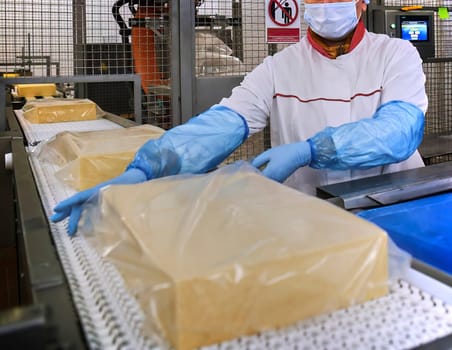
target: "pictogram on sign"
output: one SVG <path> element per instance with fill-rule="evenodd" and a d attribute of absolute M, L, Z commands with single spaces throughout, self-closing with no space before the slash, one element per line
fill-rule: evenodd
<path fill-rule="evenodd" d="M 281 26 L 288 26 L 294 23 L 298 17 L 298 11 L 299 11 L 297 2 L 293 0 L 270 0 L 268 9 L 270 18 L 274 24 Z"/>
<path fill-rule="evenodd" d="M 297 0 L 266 0 L 266 43 L 291 43 L 298 42 L 300 37 L 300 25 L 299 6 Z"/>

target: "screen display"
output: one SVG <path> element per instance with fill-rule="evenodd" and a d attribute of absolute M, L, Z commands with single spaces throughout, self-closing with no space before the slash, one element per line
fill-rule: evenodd
<path fill-rule="evenodd" d="M 428 19 L 418 19 L 412 18 L 410 19 L 401 19 L 401 39 L 407 40 L 415 42 L 420 41 L 428 41 Z"/>

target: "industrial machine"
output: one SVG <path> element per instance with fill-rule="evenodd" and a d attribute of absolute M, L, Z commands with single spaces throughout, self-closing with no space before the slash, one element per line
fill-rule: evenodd
<path fill-rule="evenodd" d="M 10 95 L 5 96 L 0 92 L 0 117 L 5 116 L 0 135 L 0 159 L 6 158 L 6 163 L 0 162 L 0 193 L 3 199 L 0 214 L 3 230 L 0 240 L 1 277 L 0 300 L 15 307 L 4 308 L 0 315 L 0 349 L 50 349 L 157 349 L 159 344 L 155 339 L 142 336 L 143 312 L 125 287 L 117 270 L 105 261 L 79 236 L 67 237 L 65 223 L 52 224 L 48 219 L 55 204 L 73 193 L 58 185 L 54 175 L 54 169 L 38 161 L 32 156 L 33 146 L 64 129 L 76 131 L 128 127 L 137 123 L 110 114 L 95 123 L 35 125 L 25 122 L 19 108 L 12 108 Z M 266 331 L 253 336 L 246 336 L 208 349 L 272 349 L 410 349 L 450 349 L 452 345 L 452 276 L 422 260 L 414 259 L 411 266 L 390 288 L 390 294 L 386 297 L 308 320 L 284 329 Z M 112 12 L 120 28 L 123 45 L 130 45 L 130 56 L 125 57 L 126 67 L 133 60 L 134 71 L 113 71 L 117 76 L 104 74 L 101 79 L 116 83 L 135 72 L 141 76 L 141 84 L 134 80 L 134 98 L 143 90 L 148 100 L 135 102 L 136 111 L 144 105 L 148 113 L 163 115 L 162 110 L 168 108 L 170 77 L 168 73 L 169 56 L 160 54 L 168 51 L 168 41 L 169 1 L 137 0 L 118 0 L 113 5 Z M 442 164 L 416 170 L 319 188 L 318 196 L 351 211 L 381 207 L 442 193 L 449 193 L 452 186 L 452 164 Z M 394 36 L 410 35 L 406 38 L 417 45 L 422 55 L 431 56 L 432 22 L 426 13 L 402 12 L 398 11 L 377 13 L 375 20 L 384 32 L 391 30 Z M 93 62 L 99 62 L 94 53 L 102 52 L 102 45 L 85 46 Z M 120 9 L 125 7 L 131 13 L 130 21 L 126 22 L 120 14 Z M 402 28 L 420 28 L 423 35 L 407 32 Z M 197 24 L 210 25 L 209 18 L 200 18 Z M 79 77 L 78 82 L 83 83 L 91 77 Z M 135 112 L 136 121 L 141 122 L 141 114 Z M 212 91 L 212 80 L 204 82 Z M 90 82 L 99 83 L 99 75 Z M 106 73 L 92 70 L 92 74 Z"/>
<path fill-rule="evenodd" d="M 173 47 L 175 38 L 171 37 L 170 30 L 172 25 L 170 16 L 171 6 L 177 6 L 168 1 L 142 0 L 117 0 L 112 7 L 112 14 L 118 26 L 123 46 L 130 47 L 129 51 L 132 59 L 133 72 L 141 77 L 143 96 L 143 106 L 144 114 L 151 123 L 167 128 L 170 123 L 168 119 L 172 112 L 171 99 L 171 91 L 173 87 L 172 74 L 175 70 L 186 70 L 185 74 L 200 76 L 208 75 L 208 80 L 197 79 L 193 85 L 200 90 L 199 95 L 204 95 L 195 102 L 199 105 L 188 117 L 204 110 L 225 96 L 229 94 L 233 87 L 239 84 L 246 71 L 242 62 L 243 56 L 243 43 L 240 13 L 241 1 L 235 1 L 230 4 L 232 16 L 216 15 L 199 15 L 198 10 L 205 0 L 194 0 L 195 47 L 190 47 L 190 53 L 182 52 L 188 58 L 179 63 L 171 56 L 174 51 Z M 226 51 L 231 50 L 227 54 L 215 52 L 215 46 L 218 42 L 223 44 L 221 50 Z M 202 38 L 198 41 L 200 35 L 210 35 L 208 39 Z M 192 58 L 196 69 L 191 65 Z M 189 79 L 184 79 L 190 84 Z"/>
<path fill-rule="evenodd" d="M 150 86 L 159 87 L 163 87 L 168 86 L 168 78 L 163 75 L 168 71 L 169 57 L 163 57 L 163 53 L 169 50 L 163 48 L 164 45 L 168 46 L 168 40 L 164 40 L 168 35 L 168 16 L 169 6 L 168 1 L 142 0 L 119 0 L 114 3 L 112 10 L 113 15 L 117 23 L 120 28 L 119 33 L 121 35 L 123 43 L 129 43 L 129 37 L 131 37 L 132 53 L 135 73 L 139 74 L 142 78 L 142 87 L 145 93 L 148 94 Z M 120 13 L 120 7 L 127 5 L 133 17 L 130 17 L 129 26 L 126 24 Z"/>
<path fill-rule="evenodd" d="M 170 114 L 171 97 L 170 66 L 171 59 L 170 54 L 171 50 L 170 45 L 169 26 L 170 22 L 169 18 L 170 2 L 158 0 L 118 0 L 113 4 L 112 13 L 114 18 L 119 27 L 119 32 L 123 45 L 130 46 L 133 68 L 133 72 L 141 77 L 142 87 L 144 99 L 143 103 L 145 115 L 149 115 L 152 120 L 157 120 L 158 124 L 163 125 L 170 122 L 164 118 Z M 121 8 L 126 7 L 130 11 L 128 24 L 121 14 Z M 203 0 L 194 0 L 195 6 L 199 6 Z"/>
<path fill-rule="evenodd" d="M 7 117 L 7 130 L 0 137 L 1 155 L 10 154 L 8 163 L 0 167 L 1 187 L 5 207 L 1 212 L 3 226 L 7 232 L 2 234 L 2 250 L 10 252 L 5 264 L 9 272 L 8 288 L 17 306 L 0 313 L 0 347 L 44 349 L 51 347 L 70 348 L 154 349 L 158 341 L 142 336 L 140 330 L 143 325 L 143 312 L 124 286 L 121 277 L 114 267 L 97 255 L 82 236 L 71 238 L 66 234 L 65 223 L 51 223 L 47 220 L 55 204 L 72 193 L 60 186 L 54 175 L 54 169 L 38 161 L 32 154 L 32 145 L 58 132 L 62 125 L 33 125 L 24 121 L 20 110 L 13 110 L 9 105 L 6 109 Z M 451 277 L 420 261 L 415 263 L 391 289 L 387 297 L 314 318 L 284 329 L 269 331 L 231 341 L 213 348 L 248 349 L 283 349 L 318 348 L 319 344 L 326 349 L 339 347 L 344 349 L 373 347 L 399 349 L 419 347 L 444 349 L 452 345 L 452 284 Z M 101 129 L 133 126 L 134 122 L 109 114 L 95 125 L 84 122 L 70 127 L 74 130 Z M 426 168 L 421 178 L 425 180 L 435 178 L 435 169 L 445 179 L 450 172 L 447 167 Z M 437 180 L 444 186 L 439 188 L 447 192 L 450 188 L 446 181 Z M 338 197 L 338 192 L 331 191 L 330 197 Z M 377 181 L 371 186 L 384 185 Z M 394 176 L 385 183 L 393 182 Z M 377 200 L 383 202 L 384 195 Z M 329 188 L 322 188 L 325 194 Z M 414 186 L 420 190 L 424 186 Z"/>
<path fill-rule="evenodd" d="M 1 152 L 0 175 L 1 180 L 0 191 L 4 199 L 0 215 L 2 223 L 2 233 L 0 239 L 0 260 L 2 266 L 0 296 L 0 303 L 2 311 L 0 315 L 0 347 L 6 349 L 88 348 L 88 343 L 96 342 L 89 330 L 89 321 L 82 327 L 79 320 L 85 318 L 74 308 L 78 303 L 77 288 L 73 283 L 73 276 L 66 268 L 70 262 L 70 255 L 77 254 L 77 248 L 64 253 L 60 250 L 68 242 L 63 242 L 56 236 L 52 236 L 52 232 L 42 200 L 43 193 L 38 191 L 34 178 L 35 174 L 29 160 L 29 153 L 36 144 L 58 132 L 59 126 L 55 125 L 53 129 L 43 125 L 34 129 L 15 113 L 20 113 L 20 109 L 13 109 L 10 102 L 3 107 L 6 117 L 6 131 L 0 133 L 0 144 Z M 82 123 L 74 129 L 79 131 L 125 127 L 137 124 L 115 115 L 107 114 L 106 118 L 96 121 L 96 125 L 86 125 Z M 93 295 L 88 298 L 90 303 L 99 304 L 103 299 Z M 83 268 L 76 273 L 85 274 Z"/>
<path fill-rule="evenodd" d="M 397 245 L 413 255 L 415 265 L 420 263 L 430 270 L 437 270 L 436 277 L 447 282 L 452 280 L 452 235 L 450 234 L 452 225 L 452 207 L 449 202 L 449 198 L 452 188 L 452 162 L 445 162 L 424 167 L 376 176 L 319 187 L 316 195 L 345 209 L 356 212 L 360 216 L 378 224 L 384 228 Z"/>
<path fill-rule="evenodd" d="M 392 37 L 410 41 L 418 50 L 423 59 L 435 57 L 435 39 L 434 16 L 434 10 L 404 10 L 400 8 L 391 7 L 385 7 L 372 9 L 372 31 L 379 33 L 384 33 Z"/>

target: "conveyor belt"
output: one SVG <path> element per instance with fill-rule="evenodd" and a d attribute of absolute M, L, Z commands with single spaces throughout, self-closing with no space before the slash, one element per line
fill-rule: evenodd
<path fill-rule="evenodd" d="M 58 133 L 64 131 L 71 131 L 75 132 L 82 131 L 91 131 L 112 129 L 121 128 L 121 126 L 107 119 L 102 118 L 95 120 L 79 122 L 49 123 L 37 124 L 32 124 L 23 117 L 23 110 L 14 110 L 15 114 L 20 124 L 29 145 L 35 145 L 44 140 L 47 140 L 54 136 Z"/>
<path fill-rule="evenodd" d="M 143 320 L 143 314 L 134 300 L 125 293 L 121 278 L 112 265 L 103 262 L 94 250 L 89 247 L 82 236 L 69 237 L 66 233 L 66 222 L 60 223 L 50 223 L 52 234 L 57 250 L 70 285 L 74 303 L 76 306 L 90 347 L 96 349 L 115 349 L 124 347 L 132 349 L 153 348 L 152 344 L 138 334 Z M 54 205 L 74 192 L 67 187 L 63 187 L 53 175 L 56 169 L 50 163 L 42 167 L 34 156 L 30 157 L 33 170 L 47 215 L 51 215 Z"/>
<path fill-rule="evenodd" d="M 431 342 L 437 339 L 452 335 L 452 289 L 415 271 L 410 270 L 415 279 L 409 277 L 392 284 L 388 296 L 369 302 L 307 320 L 290 327 L 275 331 L 270 331 L 203 348 L 213 350 L 313 349 L 408 349 Z M 144 337 L 141 333 L 144 316 L 142 311 L 133 298 L 129 295 L 117 270 L 110 264 L 102 260 L 88 245 L 83 236 L 67 237 L 65 223 L 51 224 L 52 234 L 60 257 L 71 287 L 74 302 L 77 308 L 90 347 L 96 349 L 165 349 L 157 340 Z M 50 216 L 53 207 L 56 203 L 73 193 L 57 181 L 53 175 L 56 169 L 47 164 L 40 163 L 35 157 L 31 156 L 31 163 L 46 212 Z"/>

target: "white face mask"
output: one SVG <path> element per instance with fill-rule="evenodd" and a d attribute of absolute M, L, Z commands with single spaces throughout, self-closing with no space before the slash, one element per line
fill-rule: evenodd
<path fill-rule="evenodd" d="M 317 34 L 326 39 L 339 39 L 345 36 L 355 28 L 358 22 L 356 11 L 356 5 L 357 1 L 353 0 L 348 2 L 320 3 L 312 4 L 305 4 L 305 8 L 304 19 L 311 29 Z"/>

